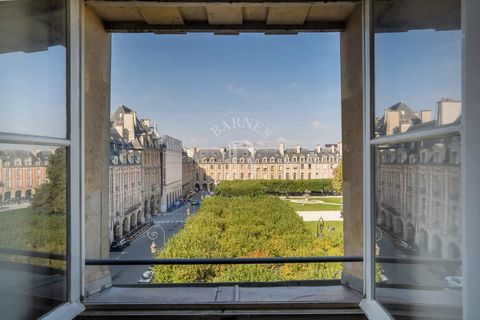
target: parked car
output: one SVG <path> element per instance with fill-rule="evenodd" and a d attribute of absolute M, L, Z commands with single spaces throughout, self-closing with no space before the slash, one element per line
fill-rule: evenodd
<path fill-rule="evenodd" d="M 153 279 L 153 271 L 149 270 L 143 273 L 138 281 L 138 283 L 151 283 Z"/>
<path fill-rule="evenodd" d="M 446 280 L 449 287 L 456 288 L 462 288 L 463 286 L 463 277 L 459 276 L 449 276 L 445 277 L 445 281 Z"/>
<path fill-rule="evenodd" d="M 122 251 L 127 247 L 130 245 L 130 241 L 126 239 L 122 239 L 119 241 L 113 241 L 110 247 L 110 251 L 113 252 Z"/>
<path fill-rule="evenodd" d="M 179 200 L 177 200 L 174 202 L 174 206 L 177 207 L 181 205 L 183 203 Z"/>
<path fill-rule="evenodd" d="M 418 249 L 417 247 L 406 242 L 406 241 L 401 240 L 399 241 L 395 241 L 395 245 L 396 245 L 398 249 L 402 250 L 406 255 L 410 256 L 414 255 L 418 255 Z"/>
<path fill-rule="evenodd" d="M 195 206 L 200 204 L 201 203 L 197 200 L 192 200 L 191 203 L 192 205 L 196 205 Z"/>

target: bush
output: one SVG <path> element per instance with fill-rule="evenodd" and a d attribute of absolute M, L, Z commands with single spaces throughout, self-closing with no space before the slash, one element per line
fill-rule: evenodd
<path fill-rule="evenodd" d="M 313 180 L 245 180 L 223 181 L 216 187 L 216 194 L 227 197 L 240 196 L 256 196 L 268 194 L 273 194 L 277 195 L 282 194 L 303 194 L 307 190 L 313 193 L 333 192 L 332 183 L 332 179 L 315 179 Z"/>
<path fill-rule="evenodd" d="M 332 234 L 318 240 L 308 229 L 300 217 L 283 201 L 275 197 L 261 195 L 258 186 L 254 188 L 242 188 L 225 188 L 223 192 L 234 192 L 232 190 L 255 194 L 255 197 L 245 196 L 234 197 L 216 196 L 204 200 L 198 213 L 188 219 L 184 228 L 168 241 L 166 248 L 158 254 L 158 258 L 197 258 L 264 257 L 343 255 L 342 243 Z M 338 278 L 342 269 L 341 263 L 325 264 L 232 265 L 160 266 L 155 266 L 155 283 L 189 282 L 268 281 Z"/>

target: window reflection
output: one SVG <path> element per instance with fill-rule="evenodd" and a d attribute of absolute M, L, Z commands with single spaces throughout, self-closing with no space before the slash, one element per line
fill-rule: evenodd
<path fill-rule="evenodd" d="M 36 318 L 49 309 L 65 301 L 66 297 L 66 178 L 66 148 L 61 148 L 0 144 L 0 214 L 1 218 L 0 223 L 0 309 L 6 318 Z M 6 307 L 17 298 L 24 303 L 16 308 Z M 37 300 L 41 301 L 39 305 L 27 304 L 26 301 Z"/>
<path fill-rule="evenodd" d="M 400 311 L 414 318 L 421 312 L 430 316 L 441 315 L 451 318 L 461 318 L 462 293 L 460 176 L 461 162 L 460 154 L 461 140 L 459 136 L 453 135 L 448 137 L 379 146 L 375 148 L 375 218 L 376 240 L 376 283 L 375 296 L 395 318 Z M 462 111 L 461 92 L 461 56 L 460 1 L 393 1 L 375 0 L 374 4 L 375 42 L 375 137 L 388 136 L 405 133 L 415 134 L 441 127 L 460 124 Z"/>
<path fill-rule="evenodd" d="M 33 1 L 8 1 L 0 2 L 0 85 L 0 131 L 3 132 L 66 138 L 67 127 L 66 122 L 67 112 L 66 105 L 66 54 L 65 39 L 66 31 L 65 1 L 55 0 L 37 0 Z"/>

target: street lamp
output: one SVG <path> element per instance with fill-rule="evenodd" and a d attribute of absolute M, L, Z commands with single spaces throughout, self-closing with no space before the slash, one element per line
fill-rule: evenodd
<path fill-rule="evenodd" d="M 152 244 L 150 245 L 150 249 L 153 257 L 155 258 L 155 254 L 157 251 L 157 246 L 155 242 L 156 241 L 152 241 Z"/>

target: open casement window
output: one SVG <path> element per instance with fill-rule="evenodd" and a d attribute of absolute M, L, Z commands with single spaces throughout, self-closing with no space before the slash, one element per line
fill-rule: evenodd
<path fill-rule="evenodd" d="M 465 45 L 463 35 L 471 33 L 473 29 L 465 29 L 467 16 L 465 6 L 469 1 L 398 1 L 368 0 L 364 8 L 365 34 L 365 164 L 365 186 L 364 190 L 366 297 L 361 306 L 370 318 L 410 316 L 414 318 L 422 316 L 456 319 L 473 319 L 475 306 L 466 303 L 467 289 L 475 279 L 469 271 L 478 254 L 472 254 L 471 244 L 464 239 L 470 238 L 466 221 L 475 221 L 471 205 L 477 201 L 471 189 L 465 187 L 468 179 L 471 184 L 473 177 L 466 176 L 468 170 L 478 170 L 478 165 L 471 162 L 479 153 L 472 149 L 470 133 L 478 132 L 478 126 L 467 120 L 467 115 L 478 119 L 478 104 L 471 105 L 471 82 L 466 81 L 469 72 L 464 60 L 473 48 Z"/>
<path fill-rule="evenodd" d="M 29 1 L 6 1 L 0 3 L 0 94 L 1 98 L 0 129 L 0 228 L 0 303 L 1 317 L 5 319 L 30 319 L 39 318 L 62 319 L 71 318 L 83 310 L 80 300 L 81 285 L 80 222 L 81 185 L 80 180 L 80 148 L 79 64 L 78 7 L 76 1 L 56 0 Z"/>

